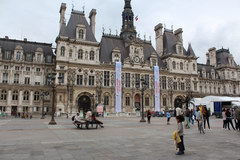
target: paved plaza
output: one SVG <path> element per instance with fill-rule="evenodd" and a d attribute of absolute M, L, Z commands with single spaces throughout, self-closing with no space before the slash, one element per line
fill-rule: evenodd
<path fill-rule="evenodd" d="M 175 118 L 171 118 L 171 125 L 166 125 L 166 118 L 152 118 L 151 124 L 143 123 L 139 123 L 140 118 L 125 118 L 121 117 L 107 118 L 100 118 L 104 123 L 105 128 L 93 129 L 77 129 L 72 123 L 71 118 L 67 119 L 62 117 L 55 120 L 59 123 L 55 126 L 49 126 L 50 116 L 43 120 L 39 118 L 27 119 L 0 119 L 0 160 L 22 160 L 34 159 L 39 160 L 75 160 L 161 160 L 173 160 L 177 159 L 190 160 L 240 160 L 240 132 L 224 130 L 222 128 L 222 120 L 211 118 L 211 130 L 206 129 L 206 134 L 200 134 L 197 130 L 196 125 L 184 130 L 185 134 L 185 146 L 186 148 L 185 155 L 177 156 L 174 143 L 171 135 L 176 128 L 176 123 Z"/>

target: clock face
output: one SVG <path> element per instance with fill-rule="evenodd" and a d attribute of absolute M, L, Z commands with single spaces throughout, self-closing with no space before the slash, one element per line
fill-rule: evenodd
<path fill-rule="evenodd" d="M 135 59 L 134 59 L 137 64 L 139 61 L 140 60 L 138 56 L 136 56 Z"/>

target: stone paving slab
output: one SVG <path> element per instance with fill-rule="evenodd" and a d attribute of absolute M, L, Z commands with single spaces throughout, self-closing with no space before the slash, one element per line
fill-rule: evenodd
<path fill-rule="evenodd" d="M 186 150 L 184 156 L 175 156 L 176 151 L 172 136 L 172 132 L 177 129 L 175 118 L 171 119 L 171 125 L 166 125 L 166 118 L 153 118 L 151 124 L 143 123 L 139 122 L 140 118 L 125 118 L 121 117 L 107 118 L 100 118 L 104 123 L 104 128 L 94 129 L 77 129 L 72 123 L 71 119 L 57 118 L 57 125 L 53 126 L 47 125 L 51 118 L 47 117 L 48 118 L 43 120 L 35 118 L 30 120 L 20 119 L 14 119 L 0 120 L 0 160 L 5 160 L 12 159 L 17 160 L 22 159 L 26 160 L 30 159 L 43 160 L 90 160 L 173 160 L 177 159 L 190 160 L 240 160 L 240 132 L 224 130 L 222 128 L 222 120 L 212 118 L 210 122 L 211 124 L 211 130 L 206 129 L 206 134 L 200 134 L 195 125 L 188 129 L 184 129 L 184 138 Z"/>

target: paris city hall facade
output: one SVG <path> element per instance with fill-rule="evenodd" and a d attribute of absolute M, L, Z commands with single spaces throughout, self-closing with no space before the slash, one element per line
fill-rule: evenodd
<path fill-rule="evenodd" d="M 167 109 L 172 109 L 182 102 L 186 96 L 197 97 L 202 97 L 210 95 L 223 96 L 239 96 L 239 86 L 240 68 L 235 62 L 233 57 L 228 49 L 223 49 L 210 48 L 206 53 L 207 60 L 207 64 L 198 64 L 196 56 L 190 44 L 187 49 L 183 47 L 183 39 L 182 35 L 183 31 L 181 28 L 174 31 L 164 28 L 161 23 L 154 27 L 156 44 L 155 49 L 150 41 L 140 38 L 136 31 L 134 24 L 135 20 L 131 5 L 131 0 L 125 0 L 125 5 L 122 14 L 122 26 L 120 34 L 105 33 L 103 29 L 101 41 L 99 43 L 95 37 L 95 26 L 96 10 L 92 9 L 89 15 L 89 23 L 87 20 L 84 11 L 72 10 L 69 21 L 66 23 L 65 18 L 66 4 L 62 3 L 60 9 L 60 29 L 59 34 L 56 39 L 56 48 L 55 53 L 53 53 L 51 44 L 32 42 L 25 40 L 13 40 L 6 37 L 0 39 L 0 110 L 5 111 L 9 114 L 14 114 L 18 112 L 30 112 L 34 114 L 41 114 L 43 105 L 46 113 L 51 114 L 52 94 L 52 88 L 49 84 L 48 77 L 50 73 L 56 72 L 56 84 L 62 83 L 56 87 L 56 110 L 65 113 L 74 113 L 90 109 L 94 110 L 97 104 L 104 104 L 106 110 L 109 114 L 115 112 L 115 62 L 122 62 L 122 112 L 132 114 L 136 113 L 136 108 L 142 105 L 141 88 L 142 88 L 141 79 L 144 79 L 147 83 L 143 101 L 145 109 L 154 110 L 154 75 L 153 66 L 159 66 L 160 94 L 160 106 L 162 110 Z M 62 76 L 62 80 L 57 78 Z"/>

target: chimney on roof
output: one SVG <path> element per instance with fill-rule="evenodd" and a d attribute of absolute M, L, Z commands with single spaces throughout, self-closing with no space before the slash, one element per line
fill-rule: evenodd
<path fill-rule="evenodd" d="M 24 38 L 24 42 L 27 42 L 27 38 Z"/>
<path fill-rule="evenodd" d="M 97 15 L 96 9 L 92 9 L 90 13 L 89 12 L 90 26 L 93 34 L 95 37 L 95 29 L 96 21 L 95 23 L 96 13 Z"/>
<path fill-rule="evenodd" d="M 177 29 L 175 32 L 174 30 L 174 35 L 175 35 L 179 43 L 180 41 L 182 43 L 183 42 L 182 35 L 183 32 L 182 28 Z"/>
<path fill-rule="evenodd" d="M 9 39 L 9 37 L 7 36 L 5 36 L 5 39 Z"/>
<path fill-rule="evenodd" d="M 212 49 L 211 47 L 208 51 L 208 53 L 206 53 L 207 59 L 208 62 L 209 60 L 209 64 L 216 67 L 217 65 L 216 50 L 216 49 L 214 46 Z"/>
<path fill-rule="evenodd" d="M 60 12 L 60 23 L 59 21 L 60 25 L 60 30 L 63 25 L 66 26 L 65 14 L 66 8 L 66 3 L 62 3 L 60 9 L 59 14 Z"/>
<path fill-rule="evenodd" d="M 156 25 L 154 29 L 155 31 L 155 36 L 156 46 L 156 50 L 159 56 L 162 56 L 163 54 L 163 34 L 162 32 L 163 26 L 160 22 L 160 24 Z"/>

